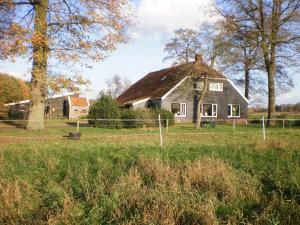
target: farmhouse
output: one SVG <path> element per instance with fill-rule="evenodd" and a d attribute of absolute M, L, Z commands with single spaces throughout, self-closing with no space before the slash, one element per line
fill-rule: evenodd
<path fill-rule="evenodd" d="M 62 95 L 55 95 L 45 99 L 45 107 L 44 114 L 46 119 L 58 119 L 65 118 L 72 119 L 87 115 L 88 113 L 90 104 L 88 98 L 84 97 L 80 97 L 74 93 L 70 93 Z M 23 101 L 5 104 L 4 106 L 8 108 L 8 116 L 11 118 L 19 118 L 24 119 L 28 118 L 29 108 L 30 104 L 30 100 L 25 100 Z"/>
<path fill-rule="evenodd" d="M 194 63 L 199 63 L 200 67 L 204 72 L 195 78 L 195 76 L 192 77 L 180 72 L 182 66 L 177 66 L 150 73 L 138 81 L 116 99 L 121 107 L 130 107 L 134 109 L 148 107 L 161 108 L 166 109 L 174 113 L 177 121 L 187 120 L 191 121 L 196 119 L 196 106 L 197 98 L 195 94 L 195 90 L 201 92 L 203 85 L 203 75 L 207 73 L 209 80 L 208 91 L 206 95 L 202 106 L 203 120 L 212 119 L 247 119 L 247 114 L 248 100 L 241 94 L 233 82 L 222 74 L 206 64 L 202 60 L 198 55 Z"/>

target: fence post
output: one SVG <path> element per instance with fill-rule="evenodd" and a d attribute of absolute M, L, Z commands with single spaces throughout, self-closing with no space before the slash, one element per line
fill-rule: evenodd
<path fill-rule="evenodd" d="M 283 119 L 283 130 L 285 127 L 285 119 Z"/>
<path fill-rule="evenodd" d="M 266 138 L 265 131 L 265 127 L 264 116 L 262 116 L 262 122 L 263 136 L 263 137 L 264 142 Z"/>
<path fill-rule="evenodd" d="M 168 133 L 169 129 L 169 119 L 167 119 L 166 122 L 166 133 Z"/>
<path fill-rule="evenodd" d="M 233 133 L 235 131 L 236 123 L 235 118 L 233 121 Z"/>
<path fill-rule="evenodd" d="M 160 146 L 162 149 L 163 141 L 162 133 L 161 122 L 161 118 L 159 113 L 158 117 L 159 123 L 160 138 Z"/>
<path fill-rule="evenodd" d="M 77 123 L 76 131 L 78 134 L 79 130 L 79 123 L 80 125 L 79 121 L 79 117 L 78 116 Z"/>

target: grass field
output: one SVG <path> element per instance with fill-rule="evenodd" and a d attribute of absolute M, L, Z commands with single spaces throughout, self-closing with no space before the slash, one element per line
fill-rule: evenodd
<path fill-rule="evenodd" d="M 63 136 L 76 128 L 72 126 L 53 127 L 41 132 L 33 132 L 8 127 L 0 129 L 0 224 L 180 224 L 184 225 L 193 224 L 300 224 L 300 131 L 297 127 L 275 128 L 266 129 L 266 141 L 262 141 L 262 133 L 259 125 L 237 125 L 234 132 L 231 125 L 219 125 L 215 128 L 205 128 L 196 132 L 191 125 L 176 125 L 163 134 L 164 143 L 163 148 L 159 148 L 159 134 L 157 128 L 135 129 L 103 129 L 87 127 L 81 128 L 82 136 L 81 141 L 72 141 Z"/>

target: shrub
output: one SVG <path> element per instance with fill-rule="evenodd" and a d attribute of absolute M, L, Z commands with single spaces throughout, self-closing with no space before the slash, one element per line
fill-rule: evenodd
<path fill-rule="evenodd" d="M 137 110 L 138 118 L 142 120 L 143 120 L 143 124 L 147 127 L 155 127 L 157 125 L 156 122 L 157 117 L 156 116 L 153 110 L 151 109 L 137 109 L 136 112 Z"/>
<path fill-rule="evenodd" d="M 97 101 L 94 105 L 90 108 L 88 118 L 89 116 L 90 121 L 89 122 L 93 124 L 97 127 L 102 127 L 117 128 L 121 126 L 121 124 L 120 117 L 121 119 L 120 111 L 119 107 L 116 101 L 112 96 L 104 94 L 101 94 L 100 98 Z"/>
<path fill-rule="evenodd" d="M 153 111 L 155 115 L 155 116 L 157 120 L 159 113 L 161 117 L 161 120 L 162 126 L 166 126 L 167 120 L 169 121 L 169 126 L 175 125 L 174 124 L 174 114 L 171 112 L 165 109 L 153 109 Z"/>
<path fill-rule="evenodd" d="M 161 117 L 162 126 L 166 126 L 167 120 L 168 119 L 169 120 L 169 124 L 170 126 L 174 124 L 174 117 L 173 113 L 169 112 L 168 110 L 162 109 L 135 109 L 137 110 L 131 109 L 123 109 L 121 112 L 121 120 L 122 118 L 124 128 L 132 128 L 141 127 L 145 125 L 147 127 L 153 127 L 158 126 L 158 116 L 160 113 Z"/>
<path fill-rule="evenodd" d="M 126 128 L 133 128 L 140 127 L 141 125 L 140 121 L 137 119 L 139 119 L 138 112 L 136 110 L 130 109 L 124 109 L 122 110 L 121 111 L 121 118 L 123 123 L 123 127 Z"/>

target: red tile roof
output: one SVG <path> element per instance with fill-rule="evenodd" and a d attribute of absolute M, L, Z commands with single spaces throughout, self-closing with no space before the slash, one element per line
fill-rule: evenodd
<path fill-rule="evenodd" d="M 165 69 L 149 73 L 144 77 L 138 81 L 117 98 L 119 105 L 124 105 L 127 103 L 141 99 L 149 98 L 156 99 L 160 99 L 164 95 L 186 76 L 186 73 L 182 73 L 184 66 L 176 66 Z M 200 74 L 205 74 L 209 73 L 209 76 L 217 78 L 224 78 L 224 76 L 213 68 L 208 66 L 207 64 L 201 63 L 200 66 L 200 70 L 198 70 Z"/>
<path fill-rule="evenodd" d="M 70 97 L 71 105 L 72 106 L 88 106 L 88 102 L 87 98 L 75 97 Z"/>

